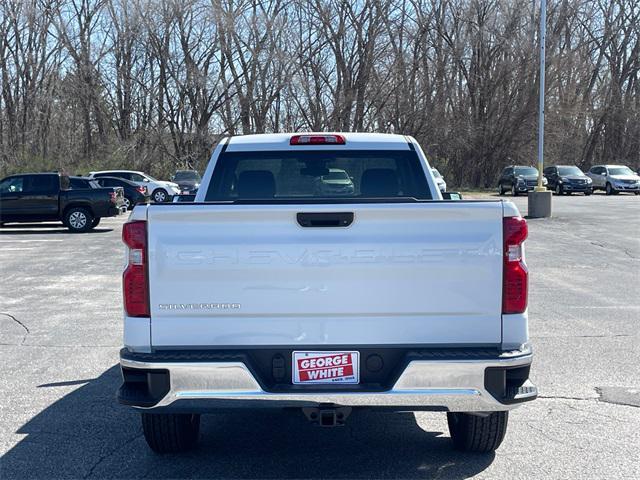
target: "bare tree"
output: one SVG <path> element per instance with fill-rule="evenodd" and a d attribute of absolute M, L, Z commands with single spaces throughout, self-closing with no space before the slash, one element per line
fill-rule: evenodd
<path fill-rule="evenodd" d="M 203 167 L 216 140 L 226 134 L 311 130 L 379 131 L 412 134 L 425 146 L 432 162 L 446 173 L 454 185 L 493 186 L 498 172 L 506 163 L 533 163 L 535 152 L 538 69 L 538 9 L 534 2 L 508 2 L 497 0 L 147 0 L 0 0 L 0 172 L 55 167 L 81 171 L 96 167 L 133 166 L 162 175 L 177 167 Z M 640 4 L 633 0 L 550 0 L 548 7 L 547 67 L 547 160 L 587 166 L 600 161 L 640 164 Z"/>

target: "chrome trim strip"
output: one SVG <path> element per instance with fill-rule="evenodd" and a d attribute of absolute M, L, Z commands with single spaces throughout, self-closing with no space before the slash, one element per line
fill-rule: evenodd
<path fill-rule="evenodd" d="M 487 367 L 524 366 L 532 362 L 532 353 L 515 357 L 510 356 L 487 360 L 470 360 L 448 361 L 417 360 L 410 363 L 390 390 L 383 392 L 301 392 L 297 391 L 273 393 L 264 391 L 243 362 L 232 362 L 185 363 L 177 362 L 155 363 L 121 359 L 121 366 L 132 368 L 169 370 L 171 387 L 166 396 L 150 409 L 169 406 L 173 404 L 179 405 L 181 401 L 201 401 L 203 406 L 214 407 L 219 404 L 227 408 L 252 408 L 259 402 L 261 407 L 288 407 L 316 406 L 322 402 L 345 406 L 414 407 L 444 407 L 451 411 L 493 411 L 514 409 L 518 404 L 505 405 L 497 401 L 484 387 L 484 372 Z"/>

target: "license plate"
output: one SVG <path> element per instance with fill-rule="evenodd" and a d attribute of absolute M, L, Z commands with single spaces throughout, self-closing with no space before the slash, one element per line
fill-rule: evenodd
<path fill-rule="evenodd" d="M 359 384 L 359 352 L 355 351 L 344 351 L 340 352 L 336 351 L 294 351 L 292 357 L 293 368 L 292 369 L 292 380 L 294 384 L 325 384 L 330 383 L 355 384 Z"/>

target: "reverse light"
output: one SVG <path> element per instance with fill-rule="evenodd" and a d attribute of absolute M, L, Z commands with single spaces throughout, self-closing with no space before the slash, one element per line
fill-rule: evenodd
<path fill-rule="evenodd" d="M 293 135 L 290 140 L 290 145 L 344 145 L 346 142 L 344 135 Z"/>
<path fill-rule="evenodd" d="M 131 317 L 147 317 L 150 315 L 147 267 L 147 230 L 145 221 L 134 221 L 123 224 L 122 239 L 128 249 L 128 263 L 123 275 L 123 293 L 124 307 L 127 315 Z"/>
<path fill-rule="evenodd" d="M 523 257 L 523 243 L 528 235 L 528 229 L 526 220 L 520 217 L 507 217 L 503 219 L 503 289 L 502 314 L 513 314 L 522 313 L 527 309 L 528 295 L 528 270 Z"/>

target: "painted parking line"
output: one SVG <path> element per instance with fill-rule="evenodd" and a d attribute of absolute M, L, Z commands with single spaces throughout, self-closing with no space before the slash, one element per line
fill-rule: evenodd
<path fill-rule="evenodd" d="M 576 306 L 572 305 L 572 306 L 563 307 L 563 308 L 578 309 L 604 309 L 627 310 L 640 310 L 640 305 L 621 305 L 599 306 L 590 306 L 586 305 L 580 306 Z"/>
<path fill-rule="evenodd" d="M 65 240 L 61 239 L 37 239 L 21 240 L 18 239 L 14 240 L 0 240 L 0 243 L 24 243 L 43 242 L 62 242 Z"/>

